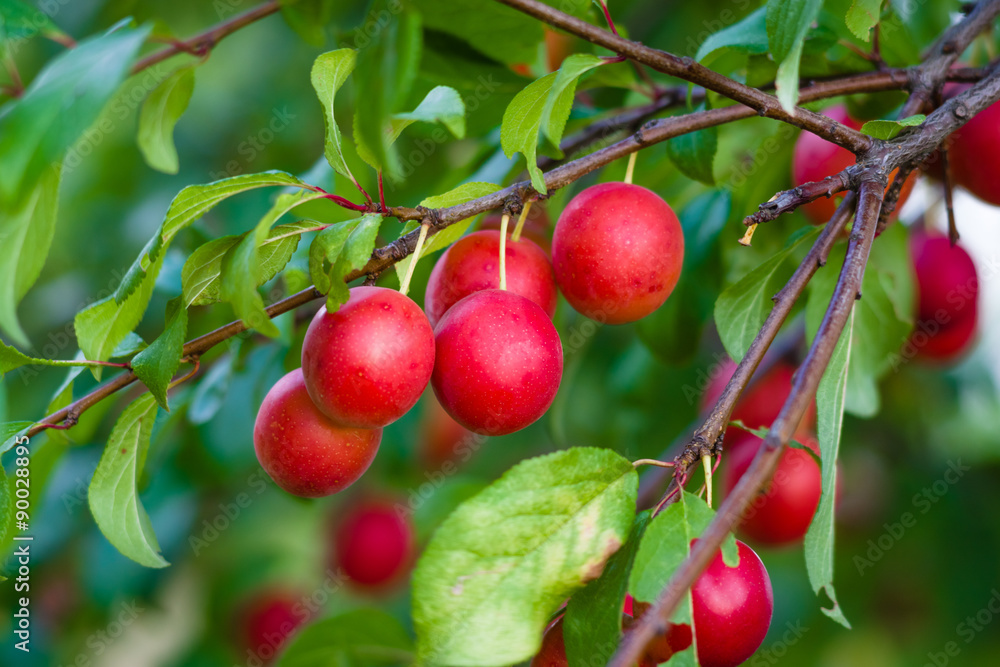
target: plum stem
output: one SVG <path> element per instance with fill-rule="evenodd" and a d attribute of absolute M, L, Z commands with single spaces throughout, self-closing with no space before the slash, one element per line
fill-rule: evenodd
<path fill-rule="evenodd" d="M 381 211 L 384 216 L 388 210 L 384 194 L 383 175 L 381 169 L 378 172 L 378 183 L 379 199 L 381 207 Z"/>
<path fill-rule="evenodd" d="M 618 36 L 619 34 L 606 3 L 604 0 L 598 0 L 598 3 L 602 11 L 610 29 L 614 35 Z"/>
<path fill-rule="evenodd" d="M 655 459 L 646 459 L 639 459 L 633 462 L 633 467 L 637 468 L 644 465 L 648 465 L 666 468 L 671 468 L 675 467 L 675 462 L 668 462 Z"/>
<path fill-rule="evenodd" d="M 499 290 L 507 290 L 505 253 L 506 251 L 506 238 L 510 215 L 504 212 L 501 222 L 499 252 Z"/>
<path fill-rule="evenodd" d="M 407 295 L 416 265 L 420 258 L 421 252 L 426 239 L 430 224 L 425 222 L 421 224 L 420 231 L 414 251 L 413 255 L 407 267 L 406 273 L 400 287 L 400 292 L 405 296 Z"/>
<path fill-rule="evenodd" d="M 193 367 L 189 372 L 177 379 L 172 381 L 169 386 L 171 389 L 185 382 L 199 372 L 201 364 L 200 357 L 195 357 L 193 360 Z"/>
<path fill-rule="evenodd" d="M 626 173 L 624 179 L 624 183 L 631 185 L 633 181 L 634 170 L 637 158 L 638 152 L 634 152 L 630 154 L 629 159 L 627 164 Z"/>
<path fill-rule="evenodd" d="M 533 200 L 528 199 L 525 203 L 523 207 L 514 230 L 511 236 L 511 240 L 516 243 L 520 241 L 521 234 L 528 214 L 533 203 Z"/>
<path fill-rule="evenodd" d="M 713 476 L 712 457 L 707 454 L 702 457 L 702 461 L 704 469 L 706 492 L 706 502 L 710 509 L 712 506 L 712 482 Z"/>

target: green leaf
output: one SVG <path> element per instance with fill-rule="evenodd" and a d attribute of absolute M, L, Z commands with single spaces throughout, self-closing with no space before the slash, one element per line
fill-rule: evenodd
<path fill-rule="evenodd" d="M 801 42 L 796 45 L 793 51 L 785 60 L 781 62 L 777 70 L 775 81 L 776 95 L 783 108 L 787 111 L 791 111 L 796 107 L 798 100 L 798 93 L 800 62 L 802 47 Z"/>
<path fill-rule="evenodd" d="M 38 278 L 45 262 L 53 239 L 56 221 L 61 168 L 54 168 L 43 172 L 31 190 L 17 205 L 9 208 L 0 204 L 0 247 L 4 248 L 0 256 L 0 328 L 21 345 L 28 345 L 27 337 L 20 325 L 17 315 L 18 304 Z"/>
<path fill-rule="evenodd" d="M 533 187 L 541 194 L 547 193 L 542 172 L 538 167 L 536 158 L 537 154 L 538 134 L 549 95 L 556 81 L 558 73 L 554 72 L 531 83 L 514 98 L 505 110 L 501 128 L 501 145 L 506 156 L 511 159 L 518 151 L 525 156 L 529 173 Z M 563 105 L 550 113 L 566 112 L 568 118 L 568 109 Z"/>
<path fill-rule="evenodd" d="M 368 214 L 361 218 L 340 223 L 327 228 L 315 238 L 310 248 L 309 267 L 314 284 L 318 290 L 328 296 L 327 307 L 333 312 L 349 298 L 349 290 L 343 280 L 349 272 L 363 268 L 370 258 L 376 243 L 378 231 L 382 218 L 377 214 Z"/>
<path fill-rule="evenodd" d="M 806 239 L 812 240 L 819 234 L 819 228 L 795 238 L 782 250 L 751 271 L 720 295 L 715 306 L 715 319 L 718 332 L 727 352 L 734 361 L 739 362 L 743 357 L 771 309 L 771 298 L 776 288 L 778 271 L 794 250 Z"/>
<path fill-rule="evenodd" d="M 862 133 L 878 139 L 887 140 L 894 139 L 904 128 L 920 126 L 926 120 L 926 116 L 922 114 L 918 114 L 899 120 L 876 120 L 865 122 L 861 129 Z"/>
<path fill-rule="evenodd" d="M 125 358 L 130 357 L 144 349 L 149 345 L 137 334 L 131 331 L 118 345 L 111 354 L 111 358 Z"/>
<path fill-rule="evenodd" d="M 453 88 L 446 86 L 438 86 L 429 92 L 415 110 L 411 112 L 394 114 L 383 129 L 385 139 L 384 144 L 387 151 L 395 142 L 403 131 L 415 122 L 442 123 L 456 138 L 465 138 L 465 106 L 460 94 Z M 366 143 L 360 142 L 358 146 L 359 155 L 369 164 L 378 170 L 383 166 L 376 155 L 369 150 Z"/>
<path fill-rule="evenodd" d="M 182 270 L 182 287 L 185 303 L 188 307 L 215 303 L 220 300 L 221 268 L 223 257 L 247 235 L 245 234 L 227 236 L 212 240 L 198 247 L 186 261 Z"/>
<path fill-rule="evenodd" d="M 331 279 L 329 273 L 329 269 L 340 255 L 349 236 L 358 225 L 360 219 L 353 219 L 329 226 L 315 237 L 310 247 L 309 256 L 310 275 L 317 290 L 324 294 L 328 293 L 331 288 Z"/>
<path fill-rule="evenodd" d="M 731 420 L 728 424 L 741 430 L 754 435 L 763 441 L 770 433 L 770 428 L 766 426 L 755 428 L 750 428 L 741 420 Z M 815 453 L 811 447 L 807 446 L 798 440 L 792 438 L 787 442 L 788 447 L 802 450 L 814 455 Z"/>
<path fill-rule="evenodd" d="M 207 184 L 186 187 L 175 197 L 158 232 L 146 245 L 128 271 L 112 297 L 96 302 L 76 315 L 77 334 L 81 347 L 90 359 L 107 360 L 109 354 L 140 321 L 148 305 L 165 250 L 176 235 L 225 199 L 237 194 L 262 187 L 275 186 L 295 186 L 303 188 L 307 185 L 290 174 L 278 170 L 232 177 Z"/>
<path fill-rule="evenodd" d="M 155 266 L 155 261 L 165 250 L 177 234 L 224 200 L 237 194 L 262 187 L 275 186 L 295 186 L 306 189 L 306 184 L 290 174 L 278 171 L 255 173 L 220 180 L 207 184 L 186 187 L 174 198 L 158 231 L 131 266 L 114 294 L 115 301 L 121 303 L 145 282 L 156 278 L 159 268 Z M 152 265 L 156 270 L 150 271 Z"/>
<path fill-rule="evenodd" d="M 332 312 L 337 310 L 341 304 L 345 303 L 349 297 L 349 291 L 345 282 L 345 278 L 349 273 L 362 269 L 370 259 L 376 245 L 378 232 L 383 218 L 378 214 L 367 214 L 360 219 L 355 227 L 347 237 L 342 250 L 333 265 L 331 272 L 331 288 L 327 296 L 327 309 Z"/>
<path fill-rule="evenodd" d="M 197 425 L 209 422 L 219 411 L 228 393 L 233 376 L 234 370 L 235 355 L 227 352 L 216 361 L 198 384 L 193 393 L 188 411 L 188 418 L 191 423 Z"/>
<path fill-rule="evenodd" d="M 11 371 L 24 366 L 36 366 L 34 365 L 65 367 L 92 367 L 98 365 L 83 358 L 68 360 L 33 358 L 26 355 L 15 348 L 0 341 L 0 377 Z"/>
<path fill-rule="evenodd" d="M 394 175 L 400 172 L 398 157 L 390 148 L 396 137 L 389 134 L 391 116 L 406 100 L 413 85 L 422 50 L 421 16 L 404 4 L 396 4 L 394 10 L 388 0 L 377 0 L 371 12 L 381 12 L 389 17 L 364 48 L 359 49 L 356 72 L 354 77 L 355 97 L 365 102 L 356 108 L 353 126 L 358 155 L 376 170 L 385 170 Z"/>
<path fill-rule="evenodd" d="M 399 3 L 394 0 L 379 0 L 373 7 L 386 7 L 390 12 L 398 13 L 397 21 L 391 24 L 392 28 L 387 34 L 395 39 L 386 43 L 386 58 L 383 62 L 383 74 L 388 111 L 395 112 L 400 110 L 404 104 L 410 100 L 412 90 L 416 82 L 423 51 L 423 17 L 407 3 Z"/>
<path fill-rule="evenodd" d="M 799 65 L 803 42 L 810 27 L 817 17 L 823 0 L 768 0 L 766 8 L 766 24 L 769 48 L 775 62 L 779 63 L 776 85 L 778 100 L 787 111 L 792 111 L 797 103 L 798 99 Z"/>
<path fill-rule="evenodd" d="M 607 649 L 617 647 L 622 629 L 622 610 L 632 566 L 642 537 L 651 517 L 651 512 L 647 510 L 636 516 L 630 535 L 624 546 L 609 560 L 601 576 L 571 597 L 567 607 L 563 629 L 565 647 L 569 667 L 589 667 L 593 656 L 611 657 Z"/>
<path fill-rule="evenodd" d="M 384 664 L 409 664 L 412 660 L 413 643 L 406 631 L 394 617 L 376 608 L 358 609 L 316 622 L 297 633 L 277 662 L 277 667 L 365 667 Z"/>
<path fill-rule="evenodd" d="M 574 448 L 521 462 L 493 484 L 458 507 L 439 528 L 421 558 L 413 576 L 413 615 L 418 637 L 418 662 L 450 665 L 510 665 L 530 658 L 538 650 L 549 616 L 570 593 L 601 574 L 606 562 L 626 541 L 634 519 L 638 479 L 631 463 L 612 451 L 592 448 Z"/>
<path fill-rule="evenodd" d="M 415 122 L 438 123 L 443 124 L 457 139 L 465 138 L 465 105 L 459 93 L 453 88 L 446 86 L 437 86 L 430 91 L 416 108 L 411 112 L 394 114 L 391 123 L 390 143 L 394 142 L 405 128 Z"/>
<path fill-rule="evenodd" d="M 98 117 L 105 105 L 127 76 L 133 60 L 148 33 L 148 28 L 135 30 L 124 28 L 114 32 L 82 41 L 76 48 L 65 50 L 50 61 L 34 79 L 21 98 L 9 104 L 0 120 L 0 209 L 14 206 L 24 193 L 32 192 L 45 171 L 60 163 L 65 152 Z"/>
<path fill-rule="evenodd" d="M 573 102 L 577 82 L 582 75 L 607 62 L 596 56 L 589 54 L 575 54 L 566 58 L 558 72 L 542 111 L 541 120 L 541 126 L 545 135 L 556 148 L 560 145 Z"/>
<path fill-rule="evenodd" d="M 88 491 L 89 506 L 99 528 L 111 544 L 127 557 L 146 567 L 161 568 L 169 565 L 159 553 L 160 549 L 149 518 L 138 497 L 137 485 L 143 470 L 157 412 L 157 404 L 152 395 L 146 394 L 139 397 L 128 406 L 114 426 L 107 445 L 95 472 Z"/>
<path fill-rule="evenodd" d="M 280 171 L 268 171 L 255 174 L 249 174 L 223 179 L 206 184 L 185 187 L 172 201 L 151 252 L 152 258 L 163 251 L 177 234 L 227 198 L 250 190 L 272 186 L 294 186 L 307 189 L 307 184 L 290 174 Z M 115 294 L 120 301 L 130 288 L 126 283 Z M 130 271 L 137 268 L 134 264 Z"/>
<path fill-rule="evenodd" d="M 870 40 L 870 30 L 878 24 L 880 17 L 882 0 L 853 0 L 851 5 L 845 17 L 845 21 L 848 28 L 857 38 L 866 42 Z"/>
<path fill-rule="evenodd" d="M 465 41 L 471 47 L 497 61 L 507 65 L 535 61 L 539 45 L 543 38 L 542 24 L 527 15 L 495 2 L 483 2 L 479 0 L 414 0 L 413 3 L 423 16 L 427 28 L 447 33 Z"/>
<path fill-rule="evenodd" d="M 176 174 L 179 169 L 179 161 L 173 138 L 174 127 L 187 107 L 193 92 L 195 78 L 193 66 L 187 66 L 179 69 L 157 86 L 150 94 L 144 102 L 139 116 L 138 145 L 147 163 L 151 167 L 165 173 Z"/>
<path fill-rule="evenodd" d="M 356 66 L 357 52 L 352 49 L 345 48 L 322 54 L 315 60 L 311 73 L 311 82 L 323 107 L 326 126 L 325 151 L 326 159 L 335 171 L 355 182 L 356 181 L 344 158 L 341 133 L 335 118 L 334 103 L 336 94 Z"/>
<path fill-rule="evenodd" d="M 837 466 L 844 410 L 870 417 L 878 408 L 877 379 L 892 368 L 900 347 L 909 335 L 914 315 L 915 289 L 906 231 L 894 225 L 887 230 L 873 247 L 862 285 L 862 298 L 854 302 L 850 317 L 817 391 L 817 431 L 820 447 L 823 484 L 823 492 L 818 509 L 805 539 L 805 557 L 811 585 L 816 593 L 824 589 L 833 604 L 832 609 L 823 609 L 824 613 L 848 627 L 848 623 L 838 604 L 833 586 L 834 569 L 834 514 Z M 841 243 L 832 250 L 826 266 L 818 271 L 811 282 L 806 309 L 806 334 L 810 340 L 814 339 L 833 293 L 845 253 L 845 247 Z"/>
<path fill-rule="evenodd" d="M 503 186 L 485 182 L 470 182 L 461 185 L 445 193 L 425 198 L 419 206 L 435 209 L 456 206 L 499 191 Z"/>
<path fill-rule="evenodd" d="M 525 156 L 533 187 L 541 194 L 547 193 L 542 171 L 538 168 L 536 160 L 540 129 L 551 146 L 551 152 L 561 157 L 559 146 L 572 107 L 577 81 L 583 74 L 607 62 L 598 57 L 588 54 L 576 54 L 567 58 L 558 72 L 554 72 L 530 84 L 514 97 L 505 110 L 501 130 L 501 145 L 508 158 L 519 152 Z"/>
<path fill-rule="evenodd" d="M 171 300 L 167 305 L 164 331 L 156 340 L 134 358 L 131 364 L 133 372 L 146 385 L 161 407 L 168 411 L 167 389 L 180 364 L 188 323 L 188 313 L 181 296 Z"/>
<path fill-rule="evenodd" d="M 834 606 L 830 609 L 822 608 L 823 613 L 846 627 L 851 627 L 839 605 L 833 585 L 834 571 L 834 512 L 836 489 L 837 465 L 848 377 L 848 361 L 850 357 L 856 309 L 853 309 L 817 390 L 817 433 L 820 447 L 823 488 L 820 502 L 804 540 L 804 551 L 810 584 L 817 595 L 824 589 Z"/>
<path fill-rule="evenodd" d="M 715 182 L 713 171 L 714 160 L 717 150 L 718 128 L 712 127 L 674 137 L 666 142 L 666 149 L 667 155 L 674 164 L 685 176 L 713 187 Z M 700 105 L 698 110 L 703 110 L 705 105 Z"/>
<path fill-rule="evenodd" d="M 155 278 L 162 265 L 164 254 L 161 253 L 138 279 L 138 288 L 119 303 L 113 295 L 96 302 L 75 315 L 74 325 L 79 344 L 88 359 L 103 361 L 109 359 L 120 343 L 132 332 L 142 319 L 155 286 Z M 151 248 L 152 240 L 146 247 L 143 254 Z"/>
<path fill-rule="evenodd" d="M 201 245 L 189 258 L 182 269 L 182 281 L 186 306 L 211 304 L 220 301 L 221 269 L 222 259 L 228 251 L 239 243 L 248 234 L 222 237 Z M 259 286 L 269 281 L 287 265 L 298 246 L 302 234 L 317 227 L 316 222 L 304 220 L 277 226 L 271 229 L 268 237 L 259 249 Z"/>
<path fill-rule="evenodd" d="M 307 43 L 313 46 L 321 46 L 326 42 L 325 28 L 331 19 L 333 4 L 333 0 L 280 0 L 281 10 L 282 15 L 288 25 Z"/>
<path fill-rule="evenodd" d="M 766 26 L 770 51 L 776 62 L 781 62 L 793 53 L 798 45 L 802 43 L 810 27 L 815 20 L 822 5 L 822 0 L 768 0 L 766 7 Z"/>
<path fill-rule="evenodd" d="M 281 217 L 299 205 L 322 198 L 324 194 L 303 190 L 279 195 L 275 203 L 257 224 L 256 228 L 224 255 L 221 261 L 221 273 L 220 298 L 232 304 L 236 314 L 248 327 L 268 336 L 277 337 L 280 332 L 267 314 L 258 287 L 264 282 L 260 258 L 260 250 L 270 234 L 272 225 Z"/>
<path fill-rule="evenodd" d="M 22 421 L 12 422 L 0 423 L 0 454 L 1 454 L 11 449 L 15 445 L 18 438 L 33 425 L 34 422 Z"/>
<path fill-rule="evenodd" d="M 721 49 L 729 49 L 743 53 L 757 55 L 766 53 L 768 49 L 768 35 L 766 25 L 766 9 L 761 7 L 738 22 L 727 27 L 709 36 L 701 45 L 696 53 L 695 60 L 702 61 L 708 56 Z"/>
<path fill-rule="evenodd" d="M 478 182 L 471 182 L 462 185 L 444 194 L 426 198 L 419 205 L 432 209 L 451 207 L 463 203 L 500 191 L 501 186 L 490 183 Z M 472 223 L 473 217 L 448 226 L 428 237 L 419 257 L 425 256 L 450 245 L 459 239 L 467 230 Z M 410 255 L 394 265 L 400 281 L 404 277 L 408 270 L 410 263 L 419 259 L 414 255 Z M 400 234 L 401 237 L 419 227 L 419 221 L 409 221 Z"/>

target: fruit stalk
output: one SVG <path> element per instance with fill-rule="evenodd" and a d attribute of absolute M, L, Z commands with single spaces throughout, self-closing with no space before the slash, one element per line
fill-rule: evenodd
<path fill-rule="evenodd" d="M 147 56 L 135 64 L 132 69 L 133 74 L 137 73 L 182 52 L 209 52 L 220 40 L 244 27 L 279 11 L 281 7 L 279 0 L 270 0 L 242 14 L 233 17 L 188 40 L 179 42 Z"/>
<path fill-rule="evenodd" d="M 626 184 L 632 184 L 635 166 L 638 154 L 637 152 L 630 154 L 627 165 L 626 172 L 624 179 L 623 179 Z"/>
<path fill-rule="evenodd" d="M 504 212 L 501 223 L 499 246 L 499 290 L 507 290 L 506 271 L 506 241 L 507 231 L 510 215 Z"/>
<path fill-rule="evenodd" d="M 524 205 L 520 214 L 516 225 L 514 231 L 511 236 L 511 241 L 515 242 L 519 242 L 525 222 L 534 201 L 529 199 Z"/>
<path fill-rule="evenodd" d="M 429 228 L 429 223 L 423 223 L 420 227 L 416 246 L 405 275 L 400 287 L 400 291 L 404 296 L 408 294 L 410 285 L 417 262 L 419 261 Z"/>

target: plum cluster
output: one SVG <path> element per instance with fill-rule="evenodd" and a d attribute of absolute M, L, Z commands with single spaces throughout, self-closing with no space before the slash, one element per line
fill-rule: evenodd
<path fill-rule="evenodd" d="M 263 468 L 280 487 L 295 495 L 313 498 L 340 492 L 360 478 L 375 458 L 384 428 L 410 411 L 430 383 L 442 408 L 463 429 L 486 436 L 509 434 L 533 424 L 548 410 L 560 386 L 563 367 L 562 343 L 552 320 L 560 290 L 580 313 L 605 323 L 625 323 L 647 316 L 666 300 L 678 280 L 683 260 L 683 234 L 676 215 L 660 197 L 641 186 L 608 182 L 583 191 L 566 208 L 556 226 L 550 252 L 531 239 L 545 236 L 537 217 L 520 240 L 504 239 L 488 218 L 486 228 L 463 237 L 439 257 L 428 282 L 424 310 L 404 294 L 381 286 L 352 287 L 348 301 L 334 312 L 322 307 L 309 326 L 303 342 L 301 369 L 290 372 L 271 389 L 258 412 L 254 432 L 255 451 Z"/>

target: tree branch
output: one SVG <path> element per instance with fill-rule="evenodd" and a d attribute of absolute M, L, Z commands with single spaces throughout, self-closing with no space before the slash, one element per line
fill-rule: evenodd
<path fill-rule="evenodd" d="M 231 18 L 190 39 L 177 42 L 159 51 L 153 53 L 141 59 L 133 67 L 130 73 L 134 74 L 181 53 L 203 54 L 209 52 L 220 40 L 244 27 L 272 14 L 280 10 L 280 2 L 276 0 L 270 0 L 244 13 Z"/>
<path fill-rule="evenodd" d="M 665 628 L 684 595 L 715 556 L 724 538 L 736 528 L 744 512 L 757 492 L 770 478 L 786 445 L 809 405 L 843 331 L 856 299 L 860 298 L 861 283 L 874 237 L 885 186 L 885 176 L 874 171 L 862 184 L 857 219 L 842 270 L 829 307 L 805 361 L 794 377 L 792 391 L 763 444 L 748 469 L 720 507 L 715 517 L 662 591 L 652 608 L 641 619 L 609 662 L 609 667 L 625 667 L 636 663 L 649 641 Z"/>
<path fill-rule="evenodd" d="M 741 106 L 731 106 L 649 122 L 633 135 L 606 148 L 552 170 L 545 175 L 547 187 L 552 190 L 566 186 L 588 173 L 640 149 L 684 133 L 719 125 L 756 115 L 751 109 Z M 519 208 L 526 199 L 539 196 L 527 181 L 521 181 L 495 193 L 457 206 L 433 211 L 423 208 L 389 208 L 389 214 L 401 220 L 431 220 L 431 231 L 436 231 L 484 212 L 499 208 L 510 202 Z M 906 87 L 911 81 L 899 70 L 861 74 L 817 83 L 800 90 L 800 98 L 805 102 L 853 93 L 888 91 Z M 29 438 L 54 424 L 75 419 L 87 409 L 138 380 L 132 372 L 117 376 L 65 408 L 45 417 L 28 431 Z M 378 274 L 412 253 L 419 234 L 414 231 L 376 250 L 365 268 L 346 277 L 349 282 L 366 275 Z M 247 330 L 243 322 L 235 321 L 189 342 L 184 348 L 185 357 L 191 358 L 199 356 L 216 345 Z M 322 296 L 313 287 L 271 305 L 266 312 L 273 318 Z M 961 81 L 975 80 L 983 75 L 980 70 L 954 70 L 952 75 Z"/>
<path fill-rule="evenodd" d="M 760 205 L 758 211 L 743 220 L 747 226 L 775 219 L 781 214 L 795 209 L 822 196 L 829 196 L 857 186 L 868 169 L 874 167 L 891 170 L 899 169 L 886 200 L 881 226 L 894 209 L 904 183 L 917 164 L 923 162 L 953 132 L 975 115 L 997 100 L 1000 95 L 1000 65 L 994 65 L 992 72 L 977 85 L 943 104 L 928 117 L 920 127 L 901 134 L 891 142 L 879 142 L 857 163 L 820 181 L 807 183 L 787 191 L 780 192 L 767 202 Z M 921 103 L 921 97 L 914 94 L 908 101 L 900 115 L 916 111 Z"/>
<path fill-rule="evenodd" d="M 948 71 L 976 36 L 989 28 L 994 20 L 1000 12 L 1000 0 L 981 0 L 967 16 L 944 32 L 926 54 L 922 66 L 910 69 L 911 81 L 912 102 L 908 101 L 910 115 L 920 112 L 934 97 L 946 79 Z"/>
<path fill-rule="evenodd" d="M 631 136 L 602 149 L 549 171 L 544 176 L 546 187 L 550 192 L 566 186 L 593 171 L 644 148 L 680 135 L 758 115 L 751 109 L 740 104 L 647 122 Z M 910 84 L 903 69 L 894 71 L 865 73 L 813 84 L 800 90 L 800 100 L 807 102 L 854 93 L 887 91 L 903 88 Z M 487 211 L 497 209 L 509 203 L 516 212 L 526 200 L 542 197 L 527 181 L 521 181 L 497 192 L 466 203 L 435 212 L 430 230 L 435 231 Z M 401 259 L 412 252 L 418 235 L 415 231 L 376 251 L 373 258 L 382 261 L 391 258 Z M 390 207 L 387 214 L 402 220 L 423 220 L 431 213 L 424 208 Z"/>
<path fill-rule="evenodd" d="M 748 383 L 747 388 L 753 387 L 760 378 L 764 377 L 771 368 L 791 352 L 799 347 L 804 335 L 804 325 L 779 332 L 766 351 Z M 662 500 L 662 494 L 660 490 L 670 473 L 666 468 L 647 469 L 641 477 L 637 505 L 638 509 L 645 509 L 656 505 L 658 500 Z M 714 406 L 710 407 L 706 406 L 695 420 L 658 456 L 660 460 L 676 460 L 677 456 L 690 442 L 689 433 L 707 420 Z"/>
<path fill-rule="evenodd" d="M 859 191 L 860 205 L 857 219 L 839 279 L 825 317 L 803 364 L 794 377 L 791 392 L 756 457 L 690 553 L 661 592 L 651 612 L 647 614 L 615 654 L 609 664 L 618 667 L 633 664 L 655 634 L 665 631 L 669 619 L 690 587 L 715 555 L 725 537 L 734 530 L 753 497 L 772 475 L 782 452 L 816 391 L 860 291 L 865 268 L 878 224 L 887 173 L 895 166 L 914 164 L 971 117 L 1000 97 L 1000 77 L 996 67 L 988 77 L 932 114 L 920 128 L 897 141 L 883 144 L 880 159 L 864 169 Z M 940 47 L 929 63 L 915 69 L 912 79 L 916 91 L 935 90 L 945 78 L 948 67 L 941 67 L 940 62 L 963 50 L 977 33 L 969 25 L 985 26 L 1000 10 L 1000 1 L 982 2 L 964 21 L 949 29 L 940 43 L 952 46 Z M 717 441 L 739 395 L 746 386 L 762 353 L 745 355 L 708 420 L 682 456 L 697 456 L 707 444 Z M 903 108 L 902 115 L 911 115 L 924 105 L 924 95 L 913 94 Z M 674 479 L 684 481 L 691 466 L 677 458 Z M 754 344 L 763 337 L 768 326 L 766 321 Z M 850 194 L 835 215 L 835 221 L 850 198 Z M 925 70 L 936 73 L 931 77 L 923 77 Z"/>
<path fill-rule="evenodd" d="M 878 235 L 882 232 L 888 224 L 890 217 L 894 212 L 898 205 L 900 196 L 907 180 L 909 179 L 915 168 L 911 166 L 901 167 L 894 177 L 890 186 L 886 191 L 879 217 L 878 226 Z"/>
<path fill-rule="evenodd" d="M 872 173 L 884 174 L 901 165 L 912 164 L 931 151 L 975 113 L 980 111 L 1000 97 L 1000 67 L 980 83 L 943 106 L 928 118 L 926 122 L 909 135 L 894 142 L 884 143 L 879 150 L 855 166 L 867 181 Z M 786 294 L 800 295 L 814 270 L 811 259 L 808 255 L 788 283 L 776 296 L 776 304 L 721 396 L 705 424 L 694 435 L 687 449 L 678 457 L 674 475 L 678 479 L 685 479 L 694 463 L 706 452 L 711 452 L 720 437 L 738 398 L 745 388 L 763 354 L 792 306 L 783 299 Z M 912 114 L 920 100 L 915 95 L 905 104 L 901 113 Z M 849 194 L 827 228 L 835 225 L 851 195 Z M 827 229 L 812 250 L 817 249 Z M 756 348 L 759 342 L 764 349 Z"/>
<path fill-rule="evenodd" d="M 815 271 L 814 262 L 825 262 L 826 254 L 806 258 L 786 285 L 775 297 L 775 305 L 702 428 L 696 431 L 687 449 L 678 457 L 675 478 L 684 479 L 694 464 L 706 453 L 711 453 L 722 433 L 738 398 L 745 388 L 756 366 L 793 305 L 786 300 L 786 296 L 798 296 Z M 878 150 L 857 165 L 850 168 L 860 174 L 864 182 L 870 181 L 872 173 L 877 173 L 884 181 L 886 172 L 905 165 L 913 164 L 929 153 L 967 120 L 1000 97 L 1000 65 L 988 77 L 932 114 L 924 124 L 908 135 L 893 142 L 884 142 Z M 851 198 L 849 194 L 810 252 L 810 256 L 819 249 L 829 229 L 836 226 L 842 228 L 846 220 L 840 221 L 844 207 Z M 903 108 L 903 113 L 912 113 L 915 105 L 921 102 L 914 96 Z"/>
<path fill-rule="evenodd" d="M 676 77 L 721 94 L 753 110 L 756 114 L 785 122 L 810 131 L 855 153 L 863 153 L 873 145 L 872 139 L 826 116 L 799 107 L 790 112 L 784 109 L 775 97 L 706 68 L 689 57 L 681 57 L 623 38 L 536 0 L 496 0 L 550 25 L 566 31 L 665 74 Z"/>
<path fill-rule="evenodd" d="M 654 102 L 625 110 L 618 114 L 589 125 L 584 129 L 566 138 L 560 146 L 560 150 L 568 157 L 587 147 L 605 140 L 619 133 L 629 131 L 636 132 L 643 123 L 659 113 L 684 103 L 687 98 L 687 86 L 680 86 L 662 91 Z M 544 170 L 553 168 L 565 160 L 542 156 L 537 163 L 540 168 Z M 697 89 L 692 92 L 692 101 L 699 104 L 704 98 L 704 90 Z"/>
<path fill-rule="evenodd" d="M 743 222 L 744 226 L 749 226 L 772 221 L 782 214 L 796 209 L 803 205 L 823 197 L 829 197 L 849 189 L 851 185 L 851 180 L 846 170 L 827 177 L 820 181 L 805 183 L 792 189 L 780 192 L 766 202 L 759 205 L 758 211 L 746 217 Z"/>
<path fill-rule="evenodd" d="M 826 264 L 829 253 L 845 228 L 853 213 L 856 199 L 854 192 L 849 192 L 841 203 L 831 220 L 826 224 L 810 250 L 786 284 L 774 297 L 774 305 L 702 427 L 695 432 L 689 446 L 677 459 L 678 464 L 686 469 L 692 467 L 705 453 L 714 454 L 735 405 L 788 316 L 794 305 L 817 270 Z"/>
<path fill-rule="evenodd" d="M 587 147 L 600 142 L 622 132 L 638 130 L 643 122 L 662 112 L 686 103 L 688 99 L 688 86 L 683 85 L 661 90 L 657 100 L 648 104 L 625 110 L 618 114 L 592 124 L 564 140 L 559 149 L 568 157 Z M 822 80 L 803 80 L 801 92 L 803 101 L 807 102 L 847 93 L 862 92 L 856 86 L 864 86 L 864 92 L 875 92 L 908 87 L 910 83 L 906 68 L 887 68 L 883 71 Z M 968 67 L 948 70 L 947 81 L 970 83 L 978 82 L 984 75 L 984 69 Z M 538 166 L 546 171 L 560 164 L 565 160 L 543 156 L 538 159 Z M 696 104 L 704 101 L 705 89 L 695 88 L 691 93 L 691 101 Z M 846 87 L 843 93 L 833 94 L 831 86 Z M 765 90 L 773 90 L 773 83 L 761 88 Z"/>

